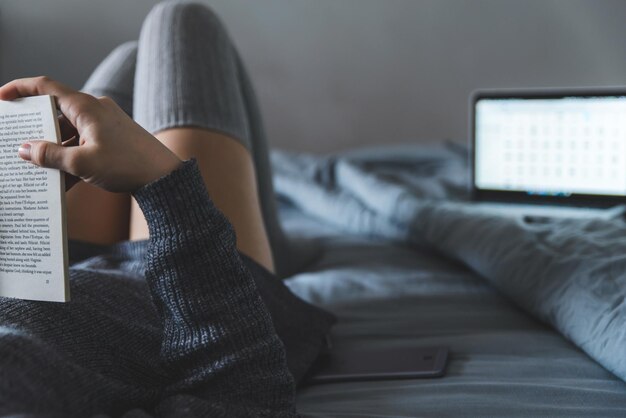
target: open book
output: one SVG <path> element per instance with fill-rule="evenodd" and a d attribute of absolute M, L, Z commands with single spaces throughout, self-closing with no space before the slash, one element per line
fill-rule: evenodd
<path fill-rule="evenodd" d="M 34 300 L 64 302 L 69 301 L 69 282 L 65 214 L 65 189 L 63 173 L 57 170 L 40 168 L 18 157 L 18 147 L 28 140 L 43 139 L 59 143 L 61 139 L 54 98 L 50 96 L 37 96 L 10 101 L 0 101 L 0 296 Z"/>

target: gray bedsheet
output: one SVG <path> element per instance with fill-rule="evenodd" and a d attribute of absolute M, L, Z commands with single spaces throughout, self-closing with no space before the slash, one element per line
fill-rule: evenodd
<path fill-rule="evenodd" d="M 311 269 L 288 280 L 288 285 L 299 295 L 336 313 L 341 320 L 332 333 L 338 350 L 356 350 L 360 347 L 401 345 L 411 347 L 447 345 L 452 353 L 445 378 L 330 384 L 300 388 L 297 405 L 303 413 L 313 416 L 487 416 L 626 417 L 626 384 L 570 341 L 557 331 L 558 303 L 544 316 L 531 305 L 524 306 L 524 299 L 507 292 L 506 263 L 496 265 L 489 254 L 476 252 L 471 240 L 462 240 L 444 226 L 463 224 L 466 208 L 436 206 L 452 211 L 445 216 L 453 224 L 438 224 L 437 216 L 429 218 L 417 235 L 415 225 L 410 225 L 415 208 L 402 212 L 386 198 L 380 200 L 375 210 L 342 187 L 336 159 L 308 159 L 307 164 L 290 158 L 290 164 L 300 164 L 302 176 L 333 187 L 310 192 L 308 201 L 294 199 L 293 190 L 280 183 L 280 166 L 277 187 L 283 196 L 299 206 L 282 212 L 288 229 L 294 235 L 320 239 L 325 250 L 323 256 Z M 411 190 L 410 195 L 424 195 L 463 200 L 464 193 L 463 160 L 451 157 L 456 151 L 433 149 L 385 156 L 381 160 L 395 160 L 397 164 L 379 164 L 376 177 Z M 422 157 L 421 177 L 434 179 L 429 186 L 406 174 L 415 169 L 409 162 Z M 358 167 L 369 171 L 380 152 L 351 158 L 360 162 Z M 494 230 L 473 213 L 475 232 L 487 233 Z M 551 226 L 519 224 L 518 220 L 513 223 L 547 236 Z M 597 235 L 588 241 L 587 249 L 611 237 Z M 522 283 L 529 278 L 524 274 L 513 276 L 513 283 Z M 617 333 L 625 327 L 619 316 L 615 315 Z M 388 186 L 379 194 L 402 193 Z M 433 238 L 445 242 L 433 247 Z M 398 213 L 406 215 L 404 221 L 398 222 Z M 380 216 L 385 210 L 397 216 Z M 620 260 L 613 251 L 611 260 Z M 405 158 L 406 166 L 397 163 Z M 614 293 L 624 289 L 612 287 Z M 610 322 L 600 328 L 610 328 Z"/>

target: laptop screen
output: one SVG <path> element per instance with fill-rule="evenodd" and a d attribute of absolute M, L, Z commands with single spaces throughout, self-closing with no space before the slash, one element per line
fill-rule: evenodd
<path fill-rule="evenodd" d="M 568 197 L 573 195 L 626 196 L 626 95 L 545 96 L 533 97 L 477 96 L 473 102 L 474 124 L 473 136 L 474 156 L 474 189 L 515 192 L 539 196 Z"/>

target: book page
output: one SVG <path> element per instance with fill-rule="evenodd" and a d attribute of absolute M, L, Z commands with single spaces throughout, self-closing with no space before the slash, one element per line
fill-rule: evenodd
<path fill-rule="evenodd" d="M 49 96 L 38 96 L 10 101 L 0 101 L 0 295 L 25 299 L 52 301 L 69 301 L 69 293 L 66 243 L 64 219 L 64 175 L 58 170 L 40 168 L 18 157 L 19 146 L 28 140 L 43 139 L 59 143 L 60 137 L 53 98 Z"/>

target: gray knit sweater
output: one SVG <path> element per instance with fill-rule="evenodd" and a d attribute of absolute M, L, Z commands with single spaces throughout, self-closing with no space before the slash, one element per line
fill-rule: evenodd
<path fill-rule="evenodd" d="M 77 262 L 70 267 L 72 302 L 65 304 L 26 301 L 0 298 L 0 416 L 57 417 L 119 416 L 130 417 L 295 416 L 294 377 L 299 380 L 320 350 L 322 337 L 334 320 L 331 316 L 296 298 L 273 276 L 236 251 L 234 229 L 211 202 L 195 162 L 189 161 L 172 173 L 140 189 L 135 196 L 145 215 L 150 229 L 150 240 L 97 248 L 98 255 L 72 253 Z M 95 247 L 81 245 L 78 250 L 92 254 Z"/>

